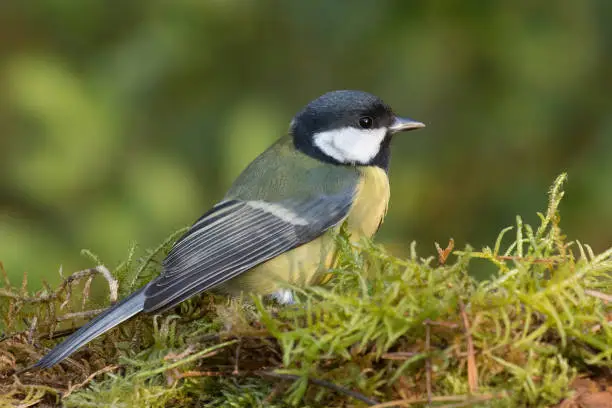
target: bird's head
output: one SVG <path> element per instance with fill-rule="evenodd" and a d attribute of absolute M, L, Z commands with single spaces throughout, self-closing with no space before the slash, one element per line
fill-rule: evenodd
<path fill-rule="evenodd" d="M 312 101 L 295 116 L 290 125 L 290 129 L 296 148 L 313 157 L 336 164 L 355 165 L 378 165 L 386 169 L 389 155 L 389 145 L 392 135 L 399 132 L 417 129 L 424 127 L 423 123 L 395 115 L 390 107 L 379 98 L 366 92 L 350 90 L 342 90 L 327 93 Z"/>

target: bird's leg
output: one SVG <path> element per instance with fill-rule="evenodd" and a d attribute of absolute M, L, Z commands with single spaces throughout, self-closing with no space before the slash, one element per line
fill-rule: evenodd
<path fill-rule="evenodd" d="M 280 289 L 268 296 L 275 300 L 280 304 L 283 305 L 290 305 L 295 304 L 295 300 L 293 292 L 289 289 Z"/>

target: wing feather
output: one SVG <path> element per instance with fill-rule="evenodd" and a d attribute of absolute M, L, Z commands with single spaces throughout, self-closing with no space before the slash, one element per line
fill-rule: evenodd
<path fill-rule="evenodd" d="M 219 204 L 197 221 L 194 225 L 175 245 L 164 261 L 164 273 L 146 288 L 144 311 L 151 312 L 169 308 L 198 293 L 215 287 L 240 274 L 266 261 L 315 238 L 347 217 L 356 188 L 352 187 L 336 195 L 320 195 L 299 201 L 290 200 L 274 203 L 259 201 L 228 200 Z"/>

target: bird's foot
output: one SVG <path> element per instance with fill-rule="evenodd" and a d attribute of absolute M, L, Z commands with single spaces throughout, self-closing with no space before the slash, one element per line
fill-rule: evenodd
<path fill-rule="evenodd" d="M 271 294 L 270 297 L 275 300 L 280 304 L 283 305 L 291 305 L 296 303 L 295 298 L 293 292 L 289 289 L 279 289 L 279 290 Z"/>

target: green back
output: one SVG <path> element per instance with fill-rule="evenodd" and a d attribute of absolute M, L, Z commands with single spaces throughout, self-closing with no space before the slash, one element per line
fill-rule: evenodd
<path fill-rule="evenodd" d="M 290 136 L 284 136 L 255 159 L 238 177 L 226 195 L 224 199 L 259 200 L 274 202 L 290 199 L 305 199 L 322 195 L 333 195 L 356 189 L 359 182 L 360 175 L 356 168 L 349 166 L 344 166 L 325 163 L 306 155 L 295 149 Z"/>

